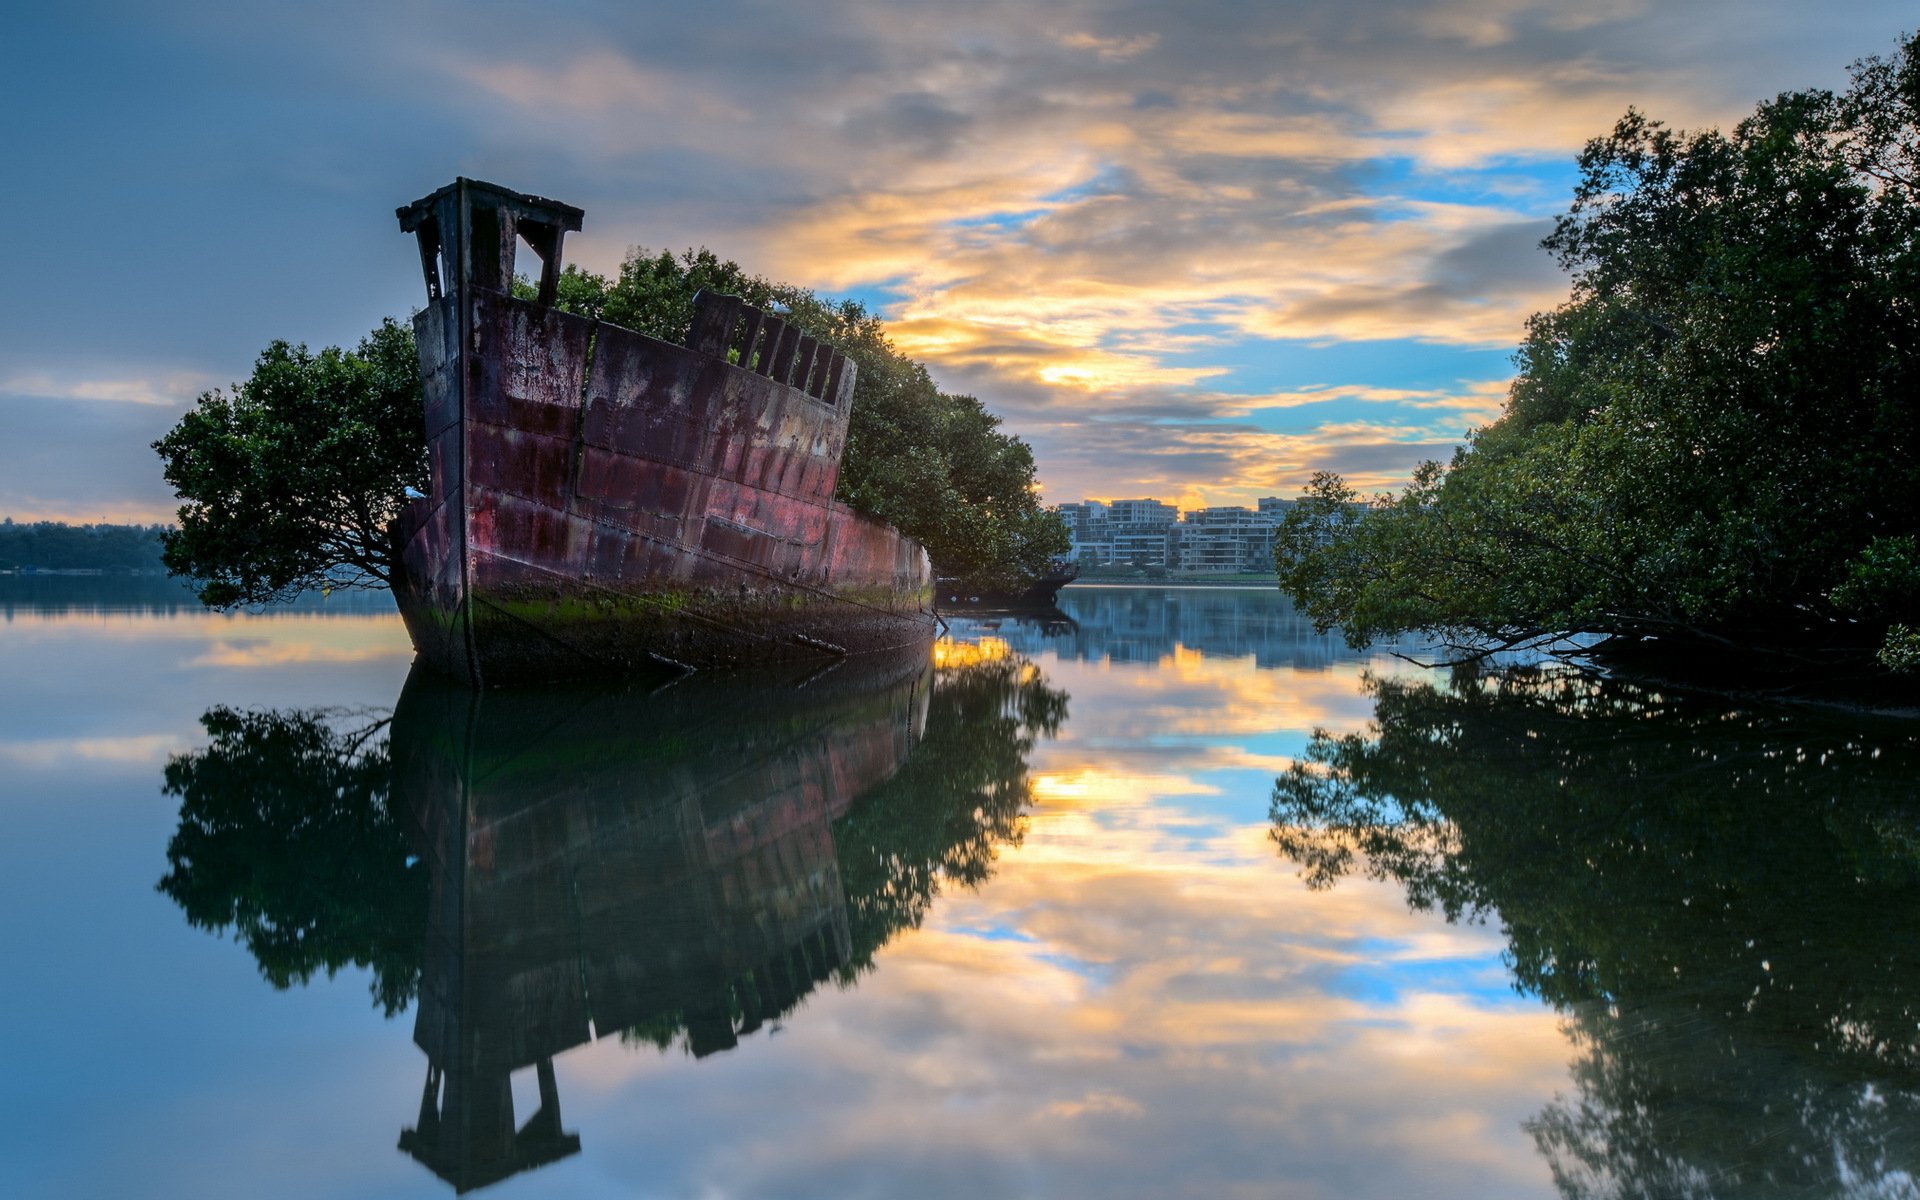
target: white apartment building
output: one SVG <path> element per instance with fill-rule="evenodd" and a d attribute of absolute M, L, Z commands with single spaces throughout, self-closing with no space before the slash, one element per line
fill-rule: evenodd
<path fill-rule="evenodd" d="M 1232 574 L 1270 571 L 1273 529 L 1292 501 L 1270 496 L 1259 500 L 1257 509 L 1229 506 L 1203 508 L 1182 514 L 1175 506 L 1150 498 L 1060 504 L 1059 511 L 1069 526 L 1072 559 L 1084 566 L 1157 566 L 1186 572 Z"/>

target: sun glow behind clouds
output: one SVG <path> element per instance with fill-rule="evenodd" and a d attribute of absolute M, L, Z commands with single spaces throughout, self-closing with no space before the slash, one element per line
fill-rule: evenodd
<path fill-rule="evenodd" d="M 697 142 L 708 155 L 782 177 L 791 198 L 719 242 L 751 247 L 750 264 L 827 289 L 883 287 L 893 299 L 881 306 L 902 349 L 927 360 L 947 386 L 980 394 L 1037 443 L 1050 498 L 1086 494 L 1096 473 L 1121 492 L 1159 491 L 1222 502 L 1295 487 L 1317 466 L 1344 466 L 1371 482 L 1386 483 L 1466 431 L 1464 420 L 1438 430 L 1388 408 L 1382 419 L 1420 434 L 1376 439 L 1357 458 L 1323 436 L 1321 420 L 1280 416 L 1258 435 L 1207 428 L 1259 406 L 1259 394 L 1203 387 L 1261 358 L 1272 341 L 1414 340 L 1436 349 L 1511 345 L 1527 312 L 1554 302 L 1564 285 L 1542 258 L 1505 259 L 1516 228 L 1537 241 L 1543 206 L 1445 201 L 1366 183 L 1374 163 L 1395 157 L 1438 176 L 1485 171 L 1491 150 L 1443 148 L 1445 131 L 1408 127 L 1347 75 L 1361 64 L 1317 61 L 1312 75 L 1298 69 L 1312 49 L 1255 13 L 1234 19 L 1248 50 L 1187 29 L 1122 28 L 1130 18 L 1095 8 L 1095 21 L 1056 29 L 1047 15 L 1009 9 L 959 29 L 853 8 L 868 68 L 825 92 L 808 76 L 782 73 L 784 124 L 807 135 L 769 140 L 767 125 L 700 103 L 675 112 L 670 132 L 615 119 L 655 108 L 686 72 L 643 50 L 594 49 L 535 61 L 447 56 L 442 68 L 479 87 L 511 120 L 537 124 L 539 110 L 560 108 L 633 158 Z M 1199 461 L 1158 461 L 1144 448 L 1118 462 L 1075 452 L 1075 430 L 1119 417 L 1125 438 Z M 1303 380 L 1351 418 L 1399 382 L 1381 377 Z M 1488 78 L 1489 105 L 1552 106 L 1554 98 Z M 1488 404 L 1455 402 L 1454 410 L 1487 416 Z M 1201 51 L 1209 57 L 1205 81 L 1190 68 Z M 1597 103 L 1587 96 L 1574 106 L 1583 122 Z M 1485 382 L 1471 380 L 1464 395 L 1480 402 Z M 1510 149 L 1523 158 L 1547 152 L 1530 143 Z"/>

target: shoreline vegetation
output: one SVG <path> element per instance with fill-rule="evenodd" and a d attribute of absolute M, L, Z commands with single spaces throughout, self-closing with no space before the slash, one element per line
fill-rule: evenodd
<path fill-rule="evenodd" d="M 76 525 L 51 521 L 20 522 L 0 518 L 0 574 L 97 575 L 163 575 L 167 573 L 161 557 L 162 540 L 169 528 L 163 525 L 136 525 L 97 523 Z"/>
<path fill-rule="evenodd" d="M 1787 694 L 1824 691 L 1911 701 L 1920 668 L 1920 36 L 1904 36 L 1893 56 L 1856 61 L 1847 90 L 1782 93 L 1729 131 L 1677 132 L 1633 110 L 1583 151 L 1572 205 L 1543 244 L 1573 276 L 1571 300 L 1529 320 L 1505 414 L 1471 436 L 1447 464 L 1424 462 L 1402 492 L 1364 498 L 1335 474 L 1319 473 L 1277 531 L 1274 554 L 1281 587 L 1323 631 L 1337 626 L 1352 646 L 1415 633 L 1438 642 L 1459 665 L 1515 649 L 1566 655 L 1637 675 L 1717 681 L 1719 687 Z"/>

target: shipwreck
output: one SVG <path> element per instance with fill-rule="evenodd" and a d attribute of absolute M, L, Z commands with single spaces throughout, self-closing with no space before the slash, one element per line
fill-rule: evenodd
<path fill-rule="evenodd" d="M 431 485 L 400 517 L 401 566 L 394 593 L 421 661 L 470 686 L 843 658 L 930 643 L 934 628 L 932 570 L 925 549 L 897 530 L 834 501 L 857 369 L 841 351 L 734 297 L 701 293 L 685 346 L 555 308 L 564 234 L 581 229 L 582 209 L 463 177 L 398 211 L 401 228 L 417 237 L 428 302 L 415 318 Z M 516 254 L 523 245 L 541 262 L 535 297 L 514 296 Z"/>

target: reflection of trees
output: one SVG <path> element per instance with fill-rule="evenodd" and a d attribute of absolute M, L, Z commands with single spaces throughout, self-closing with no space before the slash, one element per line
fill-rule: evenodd
<path fill-rule="evenodd" d="M 352 964 L 372 969 L 374 999 L 391 1016 L 418 994 L 428 919 L 431 849 L 421 841 L 422 796 L 397 796 L 387 718 L 320 710 L 237 711 L 218 706 L 201 717 L 210 743 L 167 764 L 164 793 L 181 798 L 180 824 L 168 846 L 169 870 L 159 885 L 197 928 L 234 932 L 271 983 L 282 988 Z M 933 676 L 924 733 L 903 766 L 831 825 L 852 940 L 852 958 L 834 964 L 845 979 L 870 964 L 875 951 L 899 929 L 918 926 L 943 881 L 970 887 L 987 878 L 998 844 L 1018 842 L 1030 790 L 1026 761 L 1036 738 L 1053 735 L 1066 714 L 1067 697 L 1017 656 L 949 655 Z M 611 788 L 661 783 L 665 763 L 704 758 L 729 788 L 756 744 L 770 753 L 833 727 L 810 692 L 789 701 L 784 726 L 734 700 L 649 726 L 600 718 L 617 729 L 605 736 L 557 738 L 546 722 L 529 721 L 529 737 L 546 738 L 563 774 L 532 772 L 536 778 L 588 777 Z M 668 1009 L 628 1031 L 635 1040 L 669 1046 L 686 1033 L 686 1016 Z M 416 725 L 406 753 L 431 757 L 446 752 L 438 725 Z M 760 1015 L 766 1019 L 790 1008 L 812 984 L 799 979 Z M 514 753 L 495 736 L 489 743 L 505 758 Z M 597 696 L 592 706 L 606 712 L 608 697 Z M 735 1011 L 736 1025 L 754 1014 Z"/>
<path fill-rule="evenodd" d="M 412 858 L 404 817 L 394 812 L 385 719 L 319 710 L 243 712 L 216 706 L 200 718 L 211 742 L 206 748 L 174 757 L 165 768 L 163 791 L 181 799 L 180 823 L 167 848 L 169 870 L 157 887 L 179 905 L 193 926 L 216 931 L 231 929 L 254 956 L 264 977 L 278 989 L 307 981 L 317 969 L 332 973 L 349 964 L 371 968 L 374 1001 L 391 1016 L 412 1001 L 419 979 L 428 883 Z"/>
<path fill-rule="evenodd" d="M 1915 835 L 1920 738 L 1907 726 L 1743 709 L 1558 670 L 1536 669 L 1434 685 L 1374 679 L 1375 723 L 1367 735 L 1317 736 L 1304 759 L 1275 784 L 1273 837 L 1314 886 L 1328 886 L 1353 868 L 1403 885 L 1414 907 L 1501 921 L 1516 983 L 1571 1015 L 1579 1099 L 1557 1101 L 1529 1125 L 1566 1195 L 1796 1194 L 1850 1172 L 1864 1179 L 1920 1170 L 1920 841 Z"/>
<path fill-rule="evenodd" d="M 1047 686 L 1044 676 L 1027 659 L 1011 656 L 956 657 L 935 672 L 925 736 L 896 776 L 862 798 L 833 828 L 847 898 L 853 954 L 842 978 L 871 966 L 873 954 L 899 929 L 918 927 L 943 881 L 970 888 L 988 878 L 998 845 L 1019 843 L 1024 833 L 1023 812 L 1032 795 L 1026 760 L 1038 738 L 1053 736 L 1067 716 L 1068 694 Z"/>
<path fill-rule="evenodd" d="M 352 963 L 372 968 L 375 997 L 390 1015 L 416 1001 L 414 1038 L 429 1060 L 418 1116 L 399 1146 L 463 1192 L 578 1152 L 581 1140 L 562 1127 L 554 1058 L 597 1035 L 709 1055 L 788 1014 L 827 979 L 852 980 L 897 930 L 919 924 L 943 882 L 972 886 L 988 876 L 998 843 L 1019 840 L 1031 746 L 1065 719 L 1066 699 L 1019 657 L 944 644 L 931 673 L 924 659 L 846 665 L 818 677 L 780 681 L 690 680 L 653 694 L 638 688 L 554 688 L 472 693 L 419 674 L 410 679 L 391 721 L 322 711 L 207 712 L 208 746 L 170 761 L 164 789 L 182 801 L 162 888 L 199 928 L 234 931 L 279 988 Z M 522 1122 L 515 1114 L 510 1077 L 529 1067 L 537 1074 L 540 1106 Z"/>
<path fill-rule="evenodd" d="M 1182 647 L 1213 656 L 1252 657 L 1261 668 L 1286 667 L 1312 671 L 1364 657 L 1346 646 L 1337 634 L 1319 633 L 1276 588 L 1165 588 L 1146 587 L 1076 587 L 1062 592 L 1059 600 L 1069 620 L 1066 629 L 1000 619 L 1000 632 L 1017 650 L 1036 654 L 1044 650 L 1067 660 L 1153 663 Z"/>

